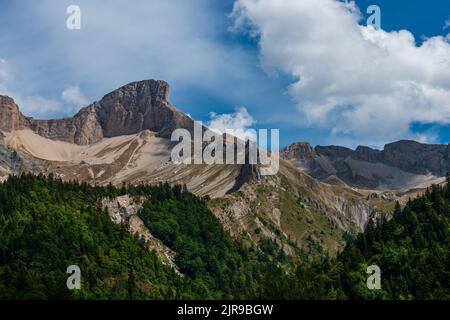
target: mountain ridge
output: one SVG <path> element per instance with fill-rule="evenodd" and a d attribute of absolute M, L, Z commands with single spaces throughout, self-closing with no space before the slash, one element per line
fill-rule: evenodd
<path fill-rule="evenodd" d="M 211 198 L 209 205 L 229 233 L 250 246 L 258 245 L 261 240 L 268 239 L 277 242 L 287 254 L 295 256 L 300 251 L 322 254 L 321 248 L 333 254 L 342 249 L 344 232 L 355 234 L 364 230 L 369 221 L 388 215 L 392 210 L 394 202 L 389 200 L 381 203 L 377 197 L 368 198 L 368 192 L 355 190 L 343 182 L 339 185 L 334 185 L 331 179 L 321 181 L 288 161 L 280 158 L 280 170 L 275 176 L 260 176 L 258 165 L 214 165 L 176 164 L 171 161 L 171 134 L 174 129 L 181 128 L 192 130 L 195 121 L 173 106 L 168 100 L 169 86 L 165 81 L 145 80 L 130 83 L 105 95 L 102 99 L 80 110 L 74 117 L 60 120 L 36 120 L 24 116 L 11 98 L 3 97 L 0 104 L 0 132 L 3 131 L 0 143 L 0 180 L 5 180 L 10 175 L 18 175 L 24 172 L 50 174 L 65 181 L 75 181 L 86 182 L 92 185 L 106 185 L 110 183 L 116 186 L 168 183 L 172 185 L 186 185 L 187 189 L 199 196 L 207 196 Z M 310 147 L 305 146 L 307 153 L 306 159 L 317 156 L 317 152 Z M 11 161 L 15 155 L 20 155 L 19 160 Z M 340 152 L 346 153 L 345 148 L 336 148 Z"/>
<path fill-rule="evenodd" d="M 355 150 L 339 146 L 317 146 L 313 148 L 309 143 L 305 142 L 294 143 L 284 148 L 281 153 L 282 157 L 292 162 L 299 168 L 318 179 L 325 180 L 332 176 L 336 176 L 350 185 L 363 188 L 382 189 L 410 187 L 406 184 L 395 184 L 395 180 L 401 180 L 399 175 L 405 176 L 404 179 L 411 180 L 427 177 L 443 178 L 450 170 L 450 145 L 440 144 L 425 144 L 410 140 L 402 140 L 385 145 L 382 151 L 364 146 L 358 146 Z"/>

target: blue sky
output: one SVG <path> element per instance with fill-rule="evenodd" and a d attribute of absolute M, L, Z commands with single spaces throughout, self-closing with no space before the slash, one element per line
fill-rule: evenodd
<path fill-rule="evenodd" d="M 262 128 L 280 128 L 281 146 L 296 141 L 308 141 L 314 144 L 339 144 L 351 147 L 363 144 L 379 147 L 387 142 L 404 138 L 444 144 L 450 142 L 450 101 L 446 99 L 450 83 L 446 41 L 450 28 L 445 29 L 445 24 L 450 18 L 450 2 L 439 0 L 416 1 L 398 0 L 357 0 L 356 4 L 363 15 L 355 24 L 364 25 L 366 7 L 375 4 L 381 8 L 382 28 L 387 34 L 381 40 L 371 33 L 363 40 L 352 20 L 356 15 L 334 5 L 335 0 L 299 0 L 297 5 L 286 5 L 280 0 L 222 0 L 135 0 L 131 6 L 128 1 L 72 0 L 12 1 L 0 0 L 0 93 L 13 96 L 26 114 L 39 118 L 56 118 L 70 116 L 82 106 L 99 99 L 108 92 L 130 81 L 153 78 L 167 80 L 171 86 L 171 102 L 198 120 L 211 121 L 211 111 L 216 122 L 222 120 L 221 115 L 226 114 L 237 121 L 229 125 Z M 82 30 L 71 31 L 66 28 L 66 8 L 71 4 L 80 5 Z M 365 50 L 374 47 L 386 56 L 379 60 L 385 67 L 369 72 L 359 72 L 375 58 L 366 57 Z M 398 36 L 395 32 L 405 29 L 413 34 L 417 48 L 425 44 L 413 61 L 402 64 L 415 51 L 407 41 L 407 36 Z M 246 113 L 242 118 L 240 107 L 245 107 Z M 384 87 L 383 78 L 393 86 Z M 428 39 L 437 36 L 443 36 L 434 42 Z M 348 61 L 342 61 L 341 55 L 348 56 Z M 235 4 L 239 9 L 231 16 Z M 410 98 L 421 102 L 411 103 Z M 317 10 L 317 3 L 324 4 Z"/>

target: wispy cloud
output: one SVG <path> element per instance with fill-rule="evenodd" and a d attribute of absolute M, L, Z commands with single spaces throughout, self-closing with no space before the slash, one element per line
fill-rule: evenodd
<path fill-rule="evenodd" d="M 64 106 L 60 101 L 56 99 L 52 99 L 37 95 L 24 96 L 20 93 L 16 92 L 11 92 L 9 95 L 14 98 L 15 101 L 19 106 L 21 110 L 24 114 L 28 116 L 32 116 L 39 119 L 44 118 L 50 114 L 62 114 Z M 71 114 L 70 111 L 63 114 L 69 115 Z"/>
<path fill-rule="evenodd" d="M 59 101 L 45 98 L 41 96 L 37 95 L 32 95 L 28 96 L 21 93 L 10 88 L 11 83 L 15 77 L 13 69 L 8 62 L 4 59 L 0 57 L 0 95 L 7 95 L 14 98 L 16 102 L 20 106 L 22 111 L 29 115 L 37 116 L 58 111 L 60 111 L 61 105 Z"/>

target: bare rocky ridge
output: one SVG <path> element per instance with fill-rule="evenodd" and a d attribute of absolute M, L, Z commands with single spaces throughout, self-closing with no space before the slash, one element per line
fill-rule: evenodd
<path fill-rule="evenodd" d="M 283 150 L 282 157 L 293 162 L 299 168 L 316 178 L 325 181 L 331 177 L 335 176 L 351 186 L 360 188 L 384 190 L 391 189 L 402 189 L 423 188 L 434 183 L 440 183 L 450 170 L 450 145 L 429 145 L 411 141 L 399 141 L 385 146 L 384 150 L 378 150 L 367 147 L 360 146 L 355 150 L 338 146 L 318 147 L 312 148 L 308 143 L 295 143 Z"/>

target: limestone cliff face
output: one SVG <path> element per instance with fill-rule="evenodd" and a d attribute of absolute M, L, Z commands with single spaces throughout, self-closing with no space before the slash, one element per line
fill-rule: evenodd
<path fill-rule="evenodd" d="M 193 123 L 191 119 L 171 105 L 168 99 L 169 93 L 169 87 L 167 83 L 163 81 L 143 81 L 129 84 L 105 96 L 95 107 L 100 125 L 103 129 L 103 133 L 105 137 L 110 137 L 136 133 L 148 129 L 158 133 L 160 137 L 170 138 L 172 131 L 176 128 L 188 128 L 192 127 Z"/>
<path fill-rule="evenodd" d="M 159 137 L 170 138 L 173 130 L 177 128 L 185 128 L 192 131 L 193 125 L 193 120 L 170 104 L 168 99 L 169 93 L 169 86 L 165 81 L 147 80 L 128 84 L 108 94 L 98 101 L 80 110 L 73 118 L 57 120 L 38 120 L 24 117 L 20 112 L 18 107 L 11 98 L 0 96 L 0 129 L 7 132 L 29 128 L 44 137 L 83 145 L 95 143 L 106 137 L 134 134 L 147 129 L 156 132 Z"/>

